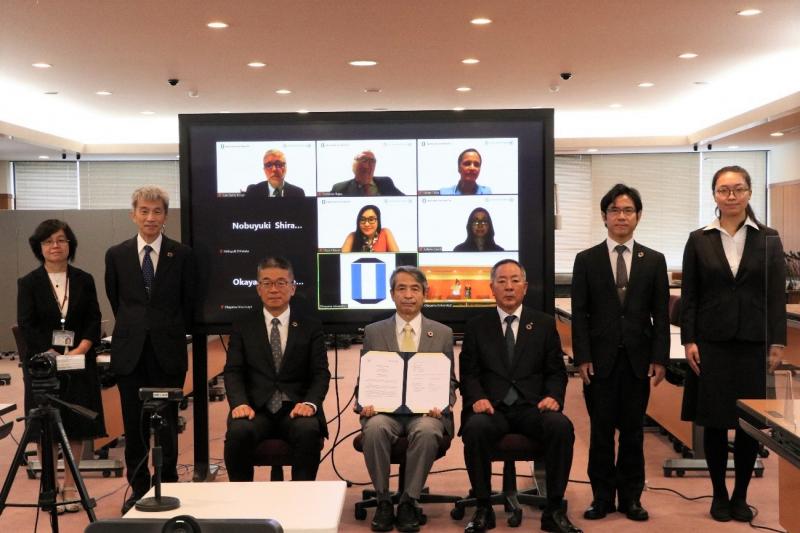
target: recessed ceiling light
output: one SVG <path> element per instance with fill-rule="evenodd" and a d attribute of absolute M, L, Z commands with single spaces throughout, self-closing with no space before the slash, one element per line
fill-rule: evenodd
<path fill-rule="evenodd" d="M 758 9 L 752 8 L 750 9 L 746 9 L 738 11 L 737 12 L 736 14 L 740 16 L 746 16 L 744 17 L 759 15 L 757 14 L 761 14 L 762 11 Z"/>
<path fill-rule="evenodd" d="M 109 96 L 113 94 L 112 92 L 105 90 L 100 90 L 95 93 L 96 95 L 105 96 Z"/>
<path fill-rule="evenodd" d="M 258 61 L 254 61 L 249 63 L 248 62 L 248 66 L 252 68 L 262 68 L 266 66 L 266 63 L 265 63 Z"/>
<path fill-rule="evenodd" d="M 382 91 L 382 89 L 378 88 L 366 88 L 362 91 L 365 93 L 381 93 Z"/>
<path fill-rule="evenodd" d="M 38 158 L 39 159 L 43 160 L 50 159 L 50 156 L 46 155 L 39 155 Z"/>
<path fill-rule="evenodd" d="M 466 109 L 463 107 L 455 107 L 454 106 L 453 111 L 463 111 Z"/>
<path fill-rule="evenodd" d="M 710 83 L 707 81 L 696 81 L 692 83 L 696 85 L 707 85 Z"/>
<path fill-rule="evenodd" d="M 593 153 L 598 151 L 598 149 L 594 148 L 591 148 L 587 149 L 587 152 L 589 152 Z"/>
<path fill-rule="evenodd" d="M 774 132 L 769 135 L 775 137 L 780 137 L 784 136 L 784 133 L 779 131 L 778 132 Z"/>
<path fill-rule="evenodd" d="M 456 88 L 456 91 L 461 92 L 468 92 L 472 90 L 470 87 L 463 86 L 461 87 Z"/>
<path fill-rule="evenodd" d="M 189 90 L 191 91 L 187 91 L 187 96 L 191 98 L 199 98 L 199 92 L 196 90 Z"/>
<path fill-rule="evenodd" d="M 232 112 L 228 110 L 222 110 L 217 113 L 224 114 L 228 114 Z"/>
<path fill-rule="evenodd" d="M 286 95 L 291 94 L 292 91 L 288 89 L 279 89 L 275 91 L 278 94 L 282 95 Z"/>
<path fill-rule="evenodd" d="M 32 64 L 33 67 L 43 69 L 51 68 L 52 66 L 51 64 L 43 62 L 37 62 Z"/>
<path fill-rule="evenodd" d="M 154 115 L 155 113 L 154 111 L 147 110 L 139 112 L 144 115 Z"/>
<path fill-rule="evenodd" d="M 388 111 L 388 108 L 384 107 L 378 107 L 371 109 L 374 111 L 379 111 L 383 112 L 384 111 Z"/>
<path fill-rule="evenodd" d="M 733 150 L 737 149 L 740 147 L 737 145 L 730 145 L 729 147 L 728 145 L 728 149 Z"/>
<path fill-rule="evenodd" d="M 297 112 L 297 113 L 302 114 L 308 114 L 309 112 L 309 110 L 307 109 L 299 109 Z"/>
<path fill-rule="evenodd" d="M 462 60 L 463 65 L 464 64 L 469 64 L 467 65 L 477 64 L 481 61 L 480 60 L 476 58 L 466 58 Z"/>
<path fill-rule="evenodd" d="M 354 60 L 349 62 L 350 66 L 363 67 L 373 66 L 377 65 L 377 61 L 371 60 Z"/>
<path fill-rule="evenodd" d="M 619 108 L 623 107 L 622 104 L 616 103 L 614 103 L 609 105 L 610 108 Z"/>
<path fill-rule="evenodd" d="M 687 52 L 679 55 L 678 57 L 682 59 L 692 59 L 698 57 L 698 54 L 691 52 Z"/>
<path fill-rule="evenodd" d="M 650 82 L 643 82 L 638 84 L 638 87 L 642 88 L 646 88 L 653 87 L 654 85 L 654 83 Z"/>
<path fill-rule="evenodd" d="M 47 91 L 43 93 L 46 95 L 57 95 L 59 94 L 58 91 Z"/>
<path fill-rule="evenodd" d="M 227 28 L 230 26 L 226 23 L 221 21 L 212 21 L 207 24 L 208 27 L 214 29 L 222 29 Z"/>
<path fill-rule="evenodd" d="M 475 18 L 470 21 L 473 25 L 487 25 L 491 23 L 492 21 L 491 19 L 483 17 L 477 17 L 479 18 Z"/>

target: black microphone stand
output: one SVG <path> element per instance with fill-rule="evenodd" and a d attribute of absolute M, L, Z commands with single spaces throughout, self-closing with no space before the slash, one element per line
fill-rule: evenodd
<path fill-rule="evenodd" d="M 163 418 L 158 412 L 169 403 L 162 401 L 148 401 L 144 403 L 143 409 L 151 411 L 150 422 L 150 431 L 153 438 L 153 445 L 151 449 L 152 457 L 152 465 L 154 470 L 153 479 L 153 484 L 155 491 L 155 496 L 143 498 L 137 501 L 135 505 L 136 510 L 144 512 L 156 512 L 173 510 L 180 507 L 180 501 L 177 497 L 167 496 L 162 496 L 161 491 L 161 479 L 163 463 L 163 455 L 160 443 L 160 429 L 166 425 Z"/>

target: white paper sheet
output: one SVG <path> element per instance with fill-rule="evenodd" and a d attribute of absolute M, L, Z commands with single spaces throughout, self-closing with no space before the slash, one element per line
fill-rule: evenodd
<path fill-rule="evenodd" d="M 360 364 L 358 403 L 362 406 L 372 405 L 377 412 L 393 412 L 402 405 L 404 361 L 396 352 L 390 352 L 370 351 L 361 356 Z"/>
<path fill-rule="evenodd" d="M 449 358 L 442 353 L 416 353 L 408 362 L 406 401 L 406 405 L 413 413 L 426 413 L 435 407 L 441 410 L 449 406 L 449 401 L 451 362 Z"/>

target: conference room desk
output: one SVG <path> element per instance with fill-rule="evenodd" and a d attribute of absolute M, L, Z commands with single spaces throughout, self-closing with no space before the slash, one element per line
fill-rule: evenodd
<path fill-rule="evenodd" d="M 16 404 L 14 403 L 0 403 L 0 416 L 2 416 L 11 412 L 15 410 L 16 408 Z"/>
<path fill-rule="evenodd" d="M 797 504 L 800 500 L 800 400 L 737 400 L 737 406 L 741 414 L 747 414 L 768 429 L 760 431 L 746 419 L 740 418 L 740 425 L 745 431 L 778 455 L 779 489 L 779 523 L 791 533 L 800 532 L 800 509 Z"/>
<path fill-rule="evenodd" d="M 162 512 L 143 512 L 132 509 L 123 518 L 153 518 L 167 519 L 175 516 L 188 515 L 198 519 L 253 518 L 267 518 L 277 520 L 285 533 L 335 533 L 338 529 L 345 498 L 346 483 L 342 481 L 322 481 L 288 482 L 222 482 L 200 483 L 162 483 L 162 495 L 180 498 L 181 505 L 178 509 Z M 145 496 L 154 496 L 153 488 Z"/>

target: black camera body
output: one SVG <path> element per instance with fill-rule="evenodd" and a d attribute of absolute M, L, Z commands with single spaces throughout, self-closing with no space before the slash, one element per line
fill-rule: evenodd
<path fill-rule="evenodd" d="M 38 405 L 43 405 L 47 403 L 46 395 L 51 395 L 56 396 L 60 387 L 60 383 L 57 376 L 57 365 L 56 356 L 51 352 L 43 352 L 32 355 L 26 363 L 26 367 L 31 379 L 31 389 L 34 399 Z"/>

